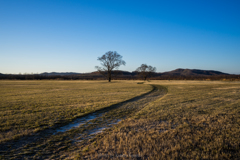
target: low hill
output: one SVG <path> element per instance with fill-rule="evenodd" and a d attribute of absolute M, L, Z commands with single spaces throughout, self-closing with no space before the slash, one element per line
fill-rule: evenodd
<path fill-rule="evenodd" d="M 191 69 L 182 69 L 180 68 L 178 69 L 166 72 L 161 72 L 163 73 L 159 72 L 155 73 L 154 76 L 160 76 L 162 75 L 167 76 L 165 75 L 170 76 L 203 76 L 220 75 L 229 75 L 229 74 L 218 71 L 210 70 Z M 133 76 L 137 75 L 137 72 L 134 71 L 132 72 L 117 70 L 112 72 L 114 73 L 118 73 L 119 75 L 126 76 Z M 98 75 L 101 74 L 97 71 L 90 73 L 90 74 L 94 75 Z"/>
<path fill-rule="evenodd" d="M 207 70 L 193 69 L 182 69 L 181 68 L 171 71 L 167 72 L 163 72 L 161 75 L 179 76 L 201 76 L 203 75 L 207 76 L 214 75 L 229 75 L 229 74 L 218 71 L 211 70 Z"/>
<path fill-rule="evenodd" d="M 136 72 L 132 72 L 117 70 L 112 71 L 113 75 L 115 73 L 121 75 L 128 76 L 132 76 L 136 75 Z M 93 71 L 95 72 L 91 72 L 90 74 L 95 75 L 99 75 L 101 74 L 97 71 Z"/>
<path fill-rule="evenodd" d="M 41 73 L 38 75 L 42 75 L 53 76 L 64 76 L 73 75 L 80 74 L 82 73 L 70 72 L 43 72 L 45 73 Z"/>

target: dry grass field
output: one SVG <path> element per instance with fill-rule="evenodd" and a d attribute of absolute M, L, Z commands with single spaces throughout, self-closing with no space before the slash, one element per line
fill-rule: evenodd
<path fill-rule="evenodd" d="M 152 90 L 152 86 L 145 85 L 140 87 L 135 81 L 134 83 L 128 82 L 129 83 L 115 81 L 112 84 L 105 81 L 0 81 L 0 143 L 8 140 L 17 139 L 24 135 L 28 135 L 33 133 L 50 127 L 54 127 L 61 124 L 69 122 L 76 118 L 85 114 L 111 105 L 119 102 L 124 101 Z"/>
<path fill-rule="evenodd" d="M 145 107 L 134 115 L 122 121 L 110 131 L 98 134 L 97 138 L 84 145 L 79 145 L 79 150 L 71 154 L 70 158 L 81 159 L 145 159 L 239 159 L 240 155 L 240 82 L 204 81 L 152 81 L 147 84 L 158 84 L 164 86 L 168 89 L 168 93 L 163 97 L 151 102 Z"/>
<path fill-rule="evenodd" d="M 114 81 L 110 83 L 103 81 L 0 81 L 0 85 L 1 89 L 0 94 L 0 127 L 1 135 L 0 139 L 2 144 L 14 139 L 17 141 L 21 136 L 33 134 L 37 131 L 52 127 L 57 127 L 63 124 L 67 124 L 77 117 L 109 106 L 132 98 L 148 92 L 150 93 L 141 99 L 133 99 L 120 107 L 109 111 L 77 128 L 72 129 L 66 132 L 53 135 L 47 135 L 35 142 L 26 145 L 18 149 L 9 149 L 9 151 L 2 151 L 2 159 L 7 159 L 11 158 L 16 159 L 84 159 L 239 159 L 240 155 L 240 82 L 210 81 L 147 81 L 143 83 L 139 83 L 139 81 Z M 122 119 L 119 123 L 110 128 L 92 135 L 90 132 L 97 128 L 105 127 L 107 123 L 111 123 L 115 120 Z M 152 87 L 151 85 L 155 85 L 155 91 L 151 93 Z"/>

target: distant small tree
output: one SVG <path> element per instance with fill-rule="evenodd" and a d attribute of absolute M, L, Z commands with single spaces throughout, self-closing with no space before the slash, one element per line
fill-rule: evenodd
<path fill-rule="evenodd" d="M 153 67 L 149 65 L 149 66 L 146 64 L 142 64 L 141 66 L 136 69 L 136 71 L 139 75 L 143 77 L 144 80 L 148 79 L 146 78 L 153 74 L 156 70 L 156 67 Z"/>
<path fill-rule="evenodd" d="M 101 63 L 102 67 L 97 66 L 95 67 L 98 71 L 100 73 L 107 78 L 110 83 L 112 78 L 112 73 L 113 69 L 118 69 L 119 66 L 127 64 L 126 63 L 123 59 L 122 61 L 122 56 L 120 55 L 115 51 L 109 51 L 107 52 L 96 60 L 99 60 Z"/>

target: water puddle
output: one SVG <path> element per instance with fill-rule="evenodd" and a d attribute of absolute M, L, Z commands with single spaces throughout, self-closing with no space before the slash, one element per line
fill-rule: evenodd
<path fill-rule="evenodd" d="M 78 118 L 71 123 L 70 123 L 55 130 L 54 135 L 60 132 L 65 132 L 71 129 L 72 129 L 82 126 L 80 125 L 90 124 L 94 124 L 91 122 L 90 121 L 100 117 L 105 113 L 99 113 L 95 112 L 96 113 L 92 113 L 86 116 Z M 103 127 L 95 128 L 94 130 L 90 131 L 89 130 L 89 134 L 94 134 L 102 132 L 103 130 L 109 128 L 121 121 L 121 119 L 117 119 L 117 120 L 111 122 L 107 124 L 107 127 Z M 104 112 L 106 113 L 108 112 Z"/>
<path fill-rule="evenodd" d="M 110 127 L 100 127 L 102 128 L 98 128 L 93 130 L 88 134 L 93 135 L 100 133 L 104 132 L 102 131 L 108 128 Z"/>
<path fill-rule="evenodd" d="M 122 121 L 122 119 L 118 119 L 114 122 L 110 124 L 114 125 L 117 124 L 121 121 Z M 125 119 L 124 117 L 123 119 Z"/>
<path fill-rule="evenodd" d="M 97 113 L 93 113 L 91 114 L 90 114 L 86 116 L 78 118 L 71 123 L 65 126 L 61 127 L 57 129 L 56 129 L 54 134 L 58 133 L 59 132 L 65 132 L 71 129 L 76 128 L 82 125 L 87 123 L 87 122 L 92 120 L 96 118 L 101 116 L 103 114 Z"/>
<path fill-rule="evenodd" d="M 104 132 L 103 131 L 103 130 L 113 127 L 113 125 L 114 125 L 120 122 L 121 120 L 122 119 L 117 119 L 116 121 L 108 123 L 107 126 L 103 127 L 99 127 L 94 129 L 89 132 L 90 135 L 94 135 L 100 133 Z"/>
<path fill-rule="evenodd" d="M 84 134 L 86 135 L 82 134 L 79 134 L 79 136 L 77 136 L 73 139 L 71 140 L 74 142 L 81 142 L 85 139 L 91 138 L 100 133 L 104 132 L 105 130 L 110 128 L 117 124 L 121 121 L 123 120 L 121 119 L 118 119 L 111 121 L 104 124 L 104 126 L 97 126 L 93 129 L 86 131 L 88 132 Z M 88 124 L 93 124 L 90 122 L 88 122 Z"/>

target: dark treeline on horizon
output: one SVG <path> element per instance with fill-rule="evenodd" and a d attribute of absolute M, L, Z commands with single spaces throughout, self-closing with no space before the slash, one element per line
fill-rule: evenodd
<path fill-rule="evenodd" d="M 31 74 L 3 74 L 1 75 L 0 76 L 0 80 L 105 80 L 107 79 L 103 76 L 99 74 L 83 74 L 63 75 L 51 75 Z M 148 76 L 148 80 L 240 80 L 240 75 L 164 75 L 156 74 L 149 77 Z M 115 80 L 143 80 L 143 77 L 142 77 L 135 73 L 135 74 L 124 75 L 118 74 L 120 75 L 114 75 L 112 79 Z"/>

